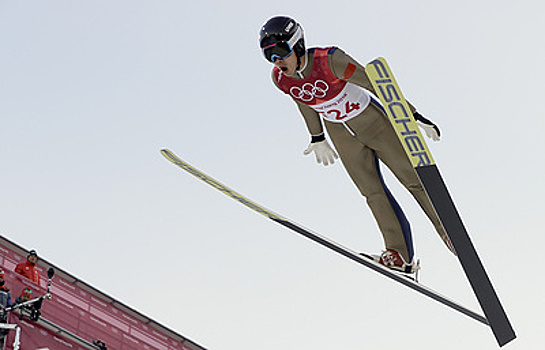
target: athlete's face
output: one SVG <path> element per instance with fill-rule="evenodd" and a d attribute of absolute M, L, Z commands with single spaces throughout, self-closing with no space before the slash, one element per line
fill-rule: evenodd
<path fill-rule="evenodd" d="M 277 59 L 274 63 L 275 66 L 282 70 L 283 73 L 289 76 L 295 76 L 296 71 L 297 67 L 297 59 L 296 55 L 292 51 L 292 54 L 287 57 L 281 59 Z"/>

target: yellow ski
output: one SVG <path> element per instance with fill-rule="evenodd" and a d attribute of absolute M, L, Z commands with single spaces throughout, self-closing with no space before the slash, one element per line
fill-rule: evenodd
<path fill-rule="evenodd" d="M 306 228 L 297 223 L 261 206 L 214 179 L 180 159 L 174 153 L 164 148 L 161 153 L 164 157 L 177 166 L 247 207 L 285 227 L 301 235 L 354 261 L 431 298 L 480 322 L 484 324 L 488 325 L 487 319 L 483 316 L 448 298 L 424 285 L 412 279 L 404 274 L 390 269 L 374 261 L 370 255 L 356 252 L 333 241 L 328 238 Z"/>
<path fill-rule="evenodd" d="M 383 58 L 379 58 L 366 65 L 366 71 L 382 103 L 386 113 L 402 144 L 448 235 L 457 253 L 458 258 L 487 319 L 499 345 L 502 346 L 516 338 L 515 333 L 472 243 L 448 190 L 428 148 L 422 136 L 406 101 L 403 96 L 390 68 Z"/>

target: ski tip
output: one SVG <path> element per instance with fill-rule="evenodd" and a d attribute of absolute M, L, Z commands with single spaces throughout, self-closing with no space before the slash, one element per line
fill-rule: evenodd
<path fill-rule="evenodd" d="M 160 150 L 160 152 L 163 156 L 168 158 L 170 156 L 174 154 L 169 150 L 170 149 L 164 148 Z"/>
<path fill-rule="evenodd" d="M 381 56 L 377 57 L 368 63 L 368 65 L 370 65 L 377 62 L 386 62 L 385 58 L 383 57 L 379 57 Z"/>
<path fill-rule="evenodd" d="M 168 149 L 165 148 L 160 150 L 161 155 L 168 160 L 175 163 L 179 160 L 169 149 Z"/>

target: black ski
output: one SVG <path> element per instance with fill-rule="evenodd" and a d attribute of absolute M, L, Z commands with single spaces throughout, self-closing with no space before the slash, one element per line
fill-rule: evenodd
<path fill-rule="evenodd" d="M 476 320 L 484 324 L 488 325 L 487 319 L 483 316 L 444 296 L 426 286 L 419 283 L 405 275 L 385 267 L 375 262 L 370 255 L 358 253 L 335 242 L 298 224 L 271 211 L 250 200 L 183 161 L 167 149 L 162 149 L 161 154 L 174 164 L 242 204 L 255 211 L 265 216 L 281 225 L 306 237 L 321 245 L 326 247 L 360 264 L 439 302 Z"/>
<path fill-rule="evenodd" d="M 473 245 L 441 175 L 430 153 L 397 83 L 389 67 L 382 57 L 369 63 L 366 67 L 367 72 L 390 120 L 411 162 L 439 217 L 444 228 L 452 242 L 464 271 L 480 304 L 499 345 L 503 346 L 517 337 Z"/>

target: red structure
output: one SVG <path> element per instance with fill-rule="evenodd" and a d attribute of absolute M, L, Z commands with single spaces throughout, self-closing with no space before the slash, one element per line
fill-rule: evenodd
<path fill-rule="evenodd" d="M 41 275 L 41 286 L 13 272 L 16 264 L 26 259 L 28 251 L 0 235 L 0 265 L 5 272 L 6 285 L 10 288 L 13 302 L 25 287 L 29 287 L 33 290 L 32 297 L 43 296 L 47 290 L 47 270 L 52 267 L 55 271 L 50 289 L 51 299 L 42 301 L 41 315 L 37 321 L 30 320 L 27 314 L 18 310 L 10 312 L 8 324 L 19 324 L 21 349 L 28 350 L 40 349 L 61 350 L 100 350 L 105 349 L 116 350 L 206 350 L 205 348 L 169 329 L 92 287 L 40 257 L 38 265 Z M 16 331 L 10 331 L 5 340 L 4 350 L 12 350 L 16 335 Z"/>

